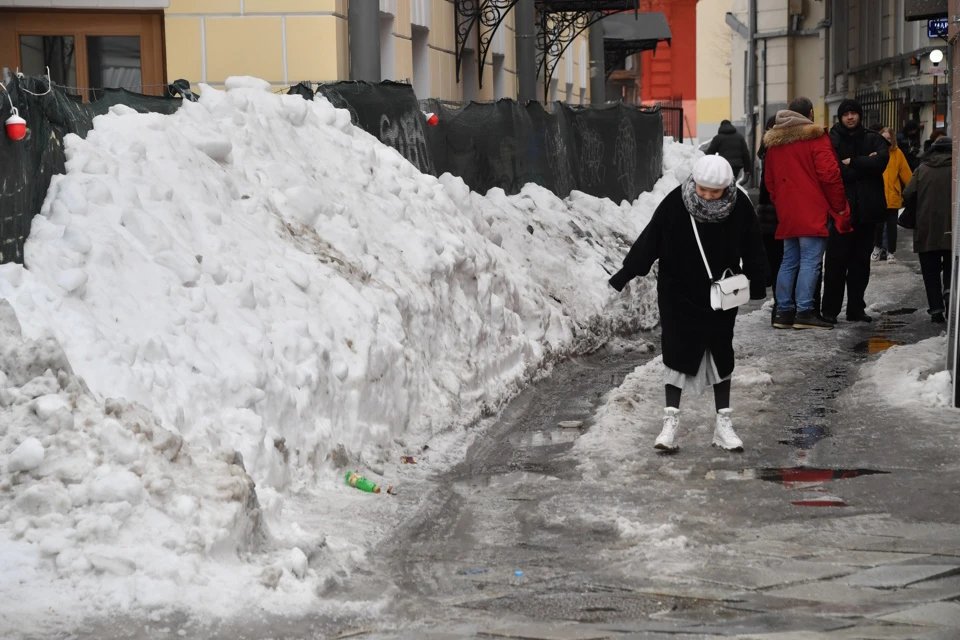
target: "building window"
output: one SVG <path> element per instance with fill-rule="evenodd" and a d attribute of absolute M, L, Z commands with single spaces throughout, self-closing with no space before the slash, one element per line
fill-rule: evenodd
<path fill-rule="evenodd" d="M 494 99 L 498 100 L 506 96 L 506 74 L 504 65 L 505 61 L 505 56 L 501 55 L 493 55 L 493 62 Z"/>
<path fill-rule="evenodd" d="M 81 11 L 41 12 L 0 10 L 0 67 L 18 68 L 28 75 L 45 76 L 48 68 L 52 82 L 88 100 L 97 99 L 105 88 L 119 88 L 155 95 L 163 94 L 166 83 L 164 65 L 163 14 L 159 12 L 106 13 Z"/>
<path fill-rule="evenodd" d="M 395 19 L 392 15 L 380 13 L 380 46 L 381 68 L 381 80 L 396 80 L 396 75 L 395 53 L 394 36 L 394 25 Z"/>
<path fill-rule="evenodd" d="M 574 86 L 572 82 L 567 82 L 565 89 L 565 96 L 564 101 L 568 104 L 573 104 L 573 86 Z"/>
<path fill-rule="evenodd" d="M 141 44 L 139 36 L 87 36 L 87 62 L 89 82 L 92 87 L 119 88 L 137 91 L 142 84 Z"/>
<path fill-rule="evenodd" d="M 429 39 L 429 30 L 418 26 L 412 26 L 413 83 L 416 96 L 421 99 L 431 97 L 430 54 L 428 43 Z"/>
<path fill-rule="evenodd" d="M 462 57 L 460 74 L 462 90 L 462 98 L 463 102 L 470 102 L 477 100 L 478 80 L 478 75 L 476 53 L 472 50 L 466 48 Z"/>

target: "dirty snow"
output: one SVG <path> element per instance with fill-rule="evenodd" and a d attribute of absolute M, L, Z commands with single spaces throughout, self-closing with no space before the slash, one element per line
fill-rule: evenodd
<path fill-rule="evenodd" d="M 920 406 L 934 408 L 953 408 L 952 397 L 951 373 L 946 368 L 947 337 L 943 334 L 911 345 L 895 346 L 887 350 L 875 361 L 864 366 L 857 386 L 858 390 L 867 391 L 886 404 L 896 407 Z"/>
<path fill-rule="evenodd" d="M 269 94 L 261 82 L 236 78 L 225 92 L 203 86 L 201 100 L 170 116 L 138 114 L 120 105 L 98 119 L 86 140 L 68 135 L 66 174 L 55 178 L 26 245 L 27 271 L 16 264 L 0 267 L 3 330 L 0 381 L 0 547 L 5 570 L 0 578 L 0 628 L 58 628 L 81 617 L 171 609 L 219 615 L 313 610 L 348 577 L 400 515 L 389 495 L 366 495 L 344 485 L 342 475 L 351 468 L 386 486 L 403 479 L 399 454 L 420 453 L 426 442 L 440 461 L 446 439 L 488 414 L 560 357 L 594 348 L 616 333 L 654 325 L 656 316 L 652 279 L 635 280 L 630 295 L 616 295 L 605 283 L 663 196 L 685 179 L 699 151 L 667 143 L 662 180 L 634 203 L 617 204 L 576 193 L 565 201 L 532 184 L 516 196 L 471 193 L 458 178 L 422 176 L 397 153 L 351 125 L 348 114 L 324 101 Z"/>

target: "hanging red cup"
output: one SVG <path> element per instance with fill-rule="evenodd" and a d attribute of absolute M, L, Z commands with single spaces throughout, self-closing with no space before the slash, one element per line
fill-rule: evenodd
<path fill-rule="evenodd" d="M 13 107 L 13 113 L 5 122 L 6 132 L 8 137 L 15 141 L 20 141 L 26 136 L 26 121 L 20 117 L 17 109 Z"/>

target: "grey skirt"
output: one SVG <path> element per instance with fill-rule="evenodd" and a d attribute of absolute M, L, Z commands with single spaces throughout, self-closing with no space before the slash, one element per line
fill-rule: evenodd
<path fill-rule="evenodd" d="M 714 360 L 708 348 L 705 352 L 696 375 L 691 376 L 666 367 L 664 377 L 664 383 L 677 387 L 689 393 L 700 395 L 708 388 L 722 381 L 729 380 L 732 376 L 720 377 Z"/>

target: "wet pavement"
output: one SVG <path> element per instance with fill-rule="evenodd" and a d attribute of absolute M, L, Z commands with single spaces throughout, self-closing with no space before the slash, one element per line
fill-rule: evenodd
<path fill-rule="evenodd" d="M 352 601 L 389 592 L 393 606 L 369 619 L 306 616 L 298 620 L 268 618 L 201 628 L 164 621 L 166 635 L 139 629 L 109 637 L 304 638 L 406 638 L 649 639 L 728 638 L 874 640 L 893 639 L 956 640 L 960 632 L 960 418 L 950 413 L 918 415 L 848 395 L 861 367 L 887 349 L 940 334 L 926 316 L 918 265 L 906 250 L 895 270 L 874 269 L 875 281 L 896 277 L 907 284 L 872 325 L 847 325 L 830 337 L 838 346 L 820 353 L 800 334 L 777 336 L 773 331 L 737 348 L 746 358 L 781 349 L 798 370 L 770 387 L 769 394 L 748 422 L 749 444 L 741 455 L 717 451 L 703 437 L 690 434 L 678 455 L 659 455 L 651 448 L 652 433 L 623 441 L 625 465 L 599 459 L 588 474 L 574 443 L 592 428 L 605 394 L 658 353 L 656 335 L 636 336 L 627 349 L 609 349 L 559 365 L 552 376 L 522 392 L 470 447 L 462 463 L 401 495 L 409 515 L 374 553 L 371 566 L 330 598 Z"/>

